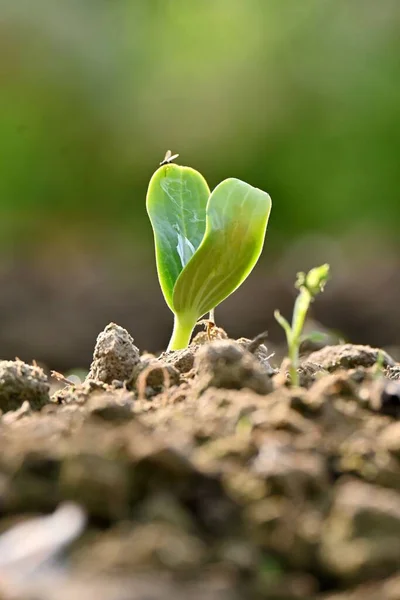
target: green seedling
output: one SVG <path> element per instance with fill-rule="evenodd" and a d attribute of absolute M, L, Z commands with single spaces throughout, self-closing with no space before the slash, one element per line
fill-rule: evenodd
<path fill-rule="evenodd" d="M 231 178 L 223 181 L 211 192 L 202 174 L 191 168 L 172 164 L 164 159 L 163 164 L 156 171 L 150 181 L 147 196 L 147 209 L 154 233 L 157 269 L 160 285 L 167 304 L 174 314 L 174 327 L 168 350 L 175 350 L 187 347 L 195 325 L 202 316 L 211 311 L 212 317 L 214 308 L 236 290 L 252 271 L 261 253 L 272 202 L 268 194 L 238 179 Z"/>
<path fill-rule="evenodd" d="M 299 350 L 300 344 L 303 340 L 302 333 L 305 321 L 310 305 L 318 294 L 323 291 L 325 285 L 329 277 L 329 265 L 325 264 L 310 270 L 307 274 L 302 272 L 298 273 L 295 287 L 300 291 L 295 303 L 291 325 L 280 313 L 277 309 L 274 314 L 275 318 L 285 331 L 288 348 L 288 355 L 290 363 L 290 377 L 292 385 L 296 386 L 299 385 L 299 376 L 298 372 L 299 360 Z"/>

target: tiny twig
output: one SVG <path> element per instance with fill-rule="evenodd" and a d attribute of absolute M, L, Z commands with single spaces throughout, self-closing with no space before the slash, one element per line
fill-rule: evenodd
<path fill-rule="evenodd" d="M 209 319 L 203 319 L 199 321 L 198 321 L 196 325 L 204 325 L 205 327 L 205 332 L 206 330 L 208 340 L 211 341 L 211 332 L 213 328 L 215 328 L 216 325 L 215 325 L 214 321 L 213 321 Z"/>
<path fill-rule="evenodd" d="M 54 370 L 52 370 L 50 374 L 51 374 L 51 378 L 52 377 L 58 381 L 66 384 L 67 385 L 75 385 L 71 381 L 67 379 L 64 375 Z"/>
<path fill-rule="evenodd" d="M 141 401 L 146 398 L 146 394 L 147 380 L 150 374 L 154 371 L 159 369 L 162 373 L 163 377 L 163 385 L 165 389 L 169 389 L 171 384 L 171 380 L 170 375 L 166 367 L 159 364 L 153 364 L 145 368 L 139 375 L 136 382 L 136 388 L 138 393 L 138 397 Z"/>

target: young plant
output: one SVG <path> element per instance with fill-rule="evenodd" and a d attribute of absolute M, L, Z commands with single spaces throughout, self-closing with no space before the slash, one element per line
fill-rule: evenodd
<path fill-rule="evenodd" d="M 291 326 L 277 309 L 274 314 L 275 318 L 284 330 L 286 335 L 288 348 L 288 356 L 290 363 L 290 376 L 292 385 L 296 386 L 299 385 L 299 376 L 298 372 L 299 360 L 299 348 L 302 341 L 302 333 L 307 313 L 311 303 L 319 293 L 323 291 L 325 285 L 329 277 L 329 265 L 325 264 L 310 270 L 307 274 L 302 272 L 298 273 L 295 287 L 299 290 L 299 294 L 295 302 Z"/>
<path fill-rule="evenodd" d="M 175 350 L 187 347 L 194 328 L 199 318 L 211 311 L 240 286 L 255 266 L 262 250 L 272 201 L 267 193 L 235 178 L 225 179 L 211 193 L 203 176 L 194 169 L 163 161 L 150 180 L 146 204 L 154 234 L 157 268 L 160 285 L 167 304 L 175 316 L 173 333 L 167 349 Z"/>

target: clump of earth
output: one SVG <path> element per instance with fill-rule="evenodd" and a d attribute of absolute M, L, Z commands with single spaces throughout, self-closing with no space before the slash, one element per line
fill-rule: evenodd
<path fill-rule="evenodd" d="M 60 377 L 56 387 L 39 366 L 0 360 L 0 598 L 47 600 L 81 599 L 120 600 L 237 600 L 245 598 L 275 600 L 395 600 L 400 594 L 400 365 L 380 349 L 349 344 L 325 347 L 302 358 L 299 387 L 291 387 L 286 364 L 275 365 L 262 338 L 232 340 L 219 328 L 198 335 L 187 349 L 155 356 L 141 353 L 128 331 L 112 323 L 98 337 L 88 377 L 78 385 Z"/>

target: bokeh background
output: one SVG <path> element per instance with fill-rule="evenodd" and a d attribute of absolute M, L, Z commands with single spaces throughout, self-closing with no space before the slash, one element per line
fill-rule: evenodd
<path fill-rule="evenodd" d="M 236 176 L 270 192 L 273 209 L 262 259 L 245 285 L 217 310 L 217 321 L 233 336 L 251 336 L 268 328 L 272 342 L 283 338 L 271 315 L 276 307 L 289 317 L 293 302 L 295 273 L 328 261 L 332 266 L 332 280 L 312 308 L 314 321 L 350 341 L 394 347 L 400 345 L 400 199 L 400 2 L 396 0 L 76 0 L 0 0 L 0 357 L 36 359 L 59 371 L 89 364 L 96 334 L 111 320 L 127 327 L 141 349 L 156 351 L 166 346 L 173 321 L 157 284 L 152 235 L 144 206 L 147 182 L 168 148 L 180 154 L 179 162 L 200 169 L 212 187 L 227 176 Z"/>

